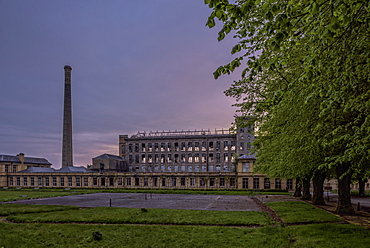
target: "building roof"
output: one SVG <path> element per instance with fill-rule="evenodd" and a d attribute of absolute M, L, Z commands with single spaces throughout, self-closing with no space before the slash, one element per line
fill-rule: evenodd
<path fill-rule="evenodd" d="M 43 158 L 42 158 L 24 157 L 24 164 L 39 164 L 48 165 L 52 165 L 47 159 Z M 20 163 L 21 163 L 19 156 L 7 155 L 0 155 L 0 162 Z"/>
<path fill-rule="evenodd" d="M 92 159 L 112 159 L 119 160 L 123 160 L 122 157 L 114 155 L 108 154 L 103 154 L 99 156 Z"/>
<path fill-rule="evenodd" d="M 243 155 L 237 158 L 238 159 L 255 159 L 255 156 L 253 155 Z"/>
<path fill-rule="evenodd" d="M 39 167 L 32 167 L 28 168 L 24 170 L 17 172 L 20 173 L 48 173 L 55 172 L 55 169 L 51 168 Z"/>
<path fill-rule="evenodd" d="M 70 172 L 74 173 L 78 172 L 82 173 L 81 172 L 85 173 L 83 172 L 92 172 L 90 171 L 86 168 L 81 166 L 82 167 L 68 166 L 68 167 L 64 167 L 60 169 L 55 171 L 56 172 L 63 172 L 63 173 L 65 172 L 70 173 Z"/>

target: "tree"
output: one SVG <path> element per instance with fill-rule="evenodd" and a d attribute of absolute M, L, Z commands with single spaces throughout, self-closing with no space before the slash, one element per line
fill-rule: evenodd
<path fill-rule="evenodd" d="M 236 98 L 239 109 L 243 115 L 254 116 L 252 120 L 259 123 L 259 137 L 256 142 L 257 162 L 262 170 L 267 170 L 269 174 L 280 173 L 304 178 L 308 175 L 320 175 L 324 172 L 334 173 L 338 180 L 338 203 L 336 211 L 340 213 L 354 211 L 350 199 L 350 185 L 352 174 L 363 168 L 364 161 L 369 161 L 370 139 L 368 134 L 370 130 L 370 88 L 369 79 L 370 65 L 369 61 L 370 54 L 369 15 L 370 3 L 365 0 L 299 0 L 295 1 L 277 0 L 240 0 L 230 3 L 226 0 L 204 0 L 213 11 L 208 19 L 207 26 L 215 27 L 215 18 L 224 23 L 217 38 L 221 41 L 228 34 L 232 33 L 238 42 L 231 50 L 232 54 L 242 54 L 227 64 L 219 67 L 214 73 L 215 78 L 232 72 L 246 60 L 240 80 L 233 83 L 226 94 Z"/>

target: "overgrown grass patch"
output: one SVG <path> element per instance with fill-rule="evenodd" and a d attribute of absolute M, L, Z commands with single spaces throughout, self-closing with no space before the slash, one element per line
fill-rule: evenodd
<path fill-rule="evenodd" d="M 150 209 L 120 208 L 99 207 L 95 208 L 91 208 L 53 212 L 22 214 L 12 215 L 7 217 L 8 221 L 21 222 L 50 223 L 94 223 L 117 224 L 127 223 L 144 224 L 163 224 L 186 225 L 215 225 L 238 226 L 256 226 L 267 225 L 271 223 L 271 219 L 265 212 L 243 211 L 218 211 L 196 210 L 161 209 Z"/>
<path fill-rule="evenodd" d="M 61 196 L 72 195 L 81 194 L 81 192 L 77 192 L 68 190 L 58 190 L 54 191 L 48 190 L 47 191 L 43 190 L 34 190 L 26 189 L 16 190 L 8 189 L 6 190 L 0 190 L 0 202 L 4 202 L 22 200 L 40 198 L 44 198 Z"/>
<path fill-rule="evenodd" d="M 253 229 L 246 228 L 204 226 L 190 226 L 130 225 L 88 225 L 66 224 L 22 224 L 0 223 L 0 245 L 8 248 L 19 247 L 140 247 L 253 247 L 275 248 L 282 247 L 323 247 L 327 248 L 348 247 L 367 247 L 370 242 L 369 231 L 359 226 L 332 224 L 318 224 L 283 227 L 271 226 Z M 97 231 L 103 235 L 100 242 L 93 239 L 92 233 Z"/>
<path fill-rule="evenodd" d="M 78 209 L 78 207 L 71 206 L 51 205 L 35 205 L 17 204 L 13 204 L 9 203 L 7 204 L 0 204 L 0 216 L 5 216 L 17 214 L 34 213 L 48 212 L 55 211 L 69 210 L 74 209 Z"/>
<path fill-rule="evenodd" d="M 321 209 L 319 209 L 311 205 L 304 202 L 298 201 L 284 201 L 280 202 L 274 202 L 266 203 L 266 205 L 273 209 L 282 220 L 287 223 L 311 223 L 330 222 L 339 221 L 340 218 Z"/>

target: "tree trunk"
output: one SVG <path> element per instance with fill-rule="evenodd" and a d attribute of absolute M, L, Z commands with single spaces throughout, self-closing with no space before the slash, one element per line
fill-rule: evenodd
<path fill-rule="evenodd" d="M 351 203 L 350 187 L 351 177 L 351 173 L 347 171 L 349 170 L 349 166 L 345 165 L 344 165 L 336 167 L 336 172 L 338 180 L 338 200 L 335 212 L 339 214 L 342 213 L 349 214 L 347 213 L 351 214 L 355 212 L 353 207 Z"/>
<path fill-rule="evenodd" d="M 310 181 L 309 177 L 305 177 L 307 178 L 303 178 L 302 181 L 303 190 L 303 194 L 301 198 L 303 200 L 311 200 L 310 185 Z"/>
<path fill-rule="evenodd" d="M 359 187 L 359 196 L 363 197 L 364 195 L 365 197 L 365 188 L 366 180 L 362 178 L 360 178 L 358 179 Z"/>
<path fill-rule="evenodd" d="M 324 192 L 323 186 L 326 175 L 325 172 L 321 171 L 317 171 L 314 173 L 313 180 L 313 194 L 312 203 L 315 205 L 325 205 Z"/>
<path fill-rule="evenodd" d="M 295 191 L 293 196 L 296 197 L 301 197 L 302 195 L 302 185 L 301 180 L 300 178 L 296 178 L 296 182 Z"/>

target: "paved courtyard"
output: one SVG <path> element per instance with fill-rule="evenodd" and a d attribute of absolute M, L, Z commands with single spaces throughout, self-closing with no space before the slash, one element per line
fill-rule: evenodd
<path fill-rule="evenodd" d="M 247 196 L 221 195 L 194 195 L 172 194 L 156 194 L 134 193 L 96 193 L 92 194 L 75 195 L 57 197 L 15 201 L 11 203 L 22 204 L 57 205 L 69 205 L 81 207 L 111 207 L 140 208 L 185 209 L 202 210 L 238 211 L 262 211 L 254 202 L 252 199 Z"/>

